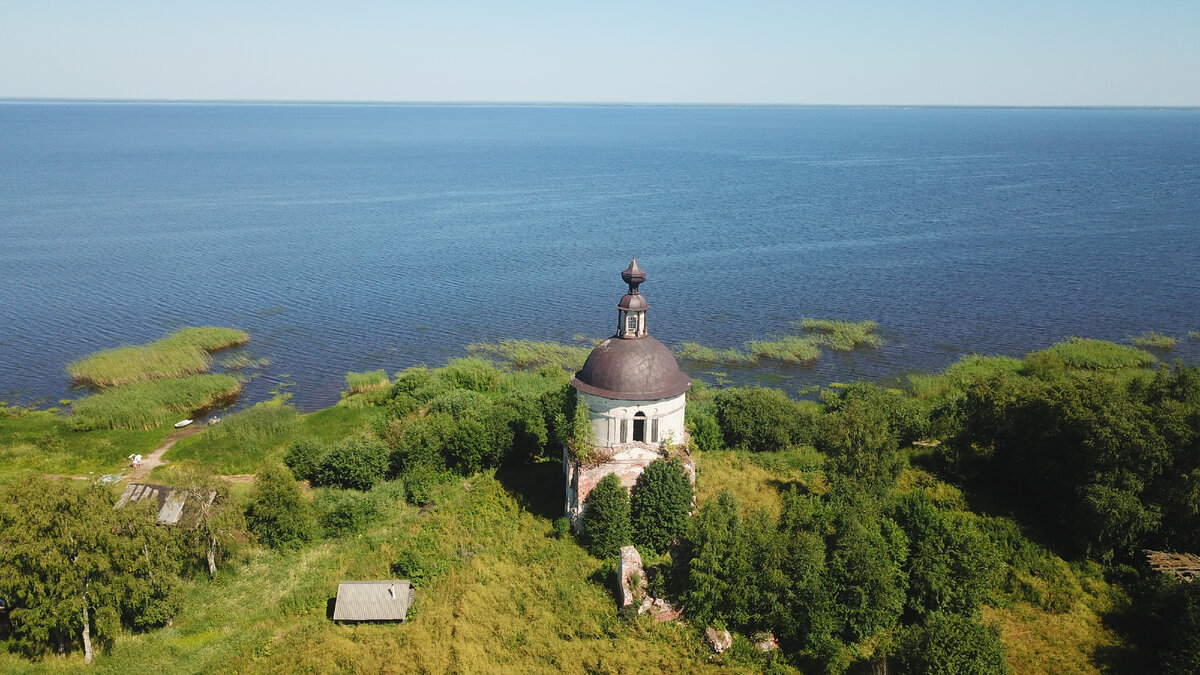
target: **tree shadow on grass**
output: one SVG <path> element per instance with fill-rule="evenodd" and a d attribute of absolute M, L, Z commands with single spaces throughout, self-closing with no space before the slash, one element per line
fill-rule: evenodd
<path fill-rule="evenodd" d="M 500 468 L 495 474 L 498 481 L 518 502 L 522 508 L 535 515 L 551 520 L 564 516 L 563 507 L 565 481 L 561 462 L 549 460 L 533 464 L 511 465 Z"/>

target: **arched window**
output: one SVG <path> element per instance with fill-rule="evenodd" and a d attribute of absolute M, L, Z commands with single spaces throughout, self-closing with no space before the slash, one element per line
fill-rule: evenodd
<path fill-rule="evenodd" d="M 636 442 L 646 442 L 646 415 L 642 412 L 638 411 L 634 416 L 633 429 L 633 440 Z"/>

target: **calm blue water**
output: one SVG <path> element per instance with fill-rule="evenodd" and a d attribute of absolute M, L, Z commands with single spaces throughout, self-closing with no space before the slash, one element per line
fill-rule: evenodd
<path fill-rule="evenodd" d="M 890 343 L 880 351 L 825 357 L 816 367 L 737 375 L 790 387 L 940 368 L 967 352 L 1022 354 L 1074 334 L 1120 340 L 1148 329 L 1182 337 L 1200 325 L 1200 111 L 226 105 L 0 104 L 0 399 L 73 396 L 62 365 L 93 350 L 152 340 L 181 325 L 235 325 L 253 333 L 249 353 L 272 360 L 245 398 L 263 398 L 278 382 L 294 381 L 295 401 L 306 410 L 334 403 L 345 371 L 442 363 L 472 341 L 519 337 L 550 339 L 609 335 L 623 288 L 618 275 L 635 253 L 646 270 L 651 332 L 670 345 L 689 339 L 723 347 L 787 330 L 790 321 L 807 316 L 877 319 Z M 1170 355 L 1196 360 L 1200 344 L 1186 341 Z"/>

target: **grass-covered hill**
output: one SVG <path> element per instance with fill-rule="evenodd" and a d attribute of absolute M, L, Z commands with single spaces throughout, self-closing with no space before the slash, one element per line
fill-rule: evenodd
<path fill-rule="evenodd" d="M 1098 341 L 1072 340 L 1020 359 L 975 356 L 890 390 L 862 382 L 821 392 L 817 400 L 798 400 L 771 388 L 694 386 L 688 405 L 698 508 L 665 551 L 643 548 L 652 592 L 684 610 L 680 620 L 663 622 L 616 608 L 614 558 L 594 555 L 595 542 L 572 535 L 562 519 L 562 446 L 579 434 L 567 371 L 579 354 L 550 346 L 512 343 L 442 367 L 350 375 L 339 406 L 302 415 L 282 400 L 252 406 L 173 446 L 148 479 L 220 498 L 173 529 L 153 526 L 150 512 L 111 508 L 121 487 L 55 476 L 93 477 L 118 471 L 128 453 L 153 451 L 171 431 L 166 420 L 150 429 L 82 428 L 62 413 L 6 408 L 0 416 L 0 594 L 9 605 L 0 668 L 6 672 L 74 671 L 84 666 L 83 607 L 97 671 L 238 672 L 857 672 L 886 665 L 891 672 L 1195 672 L 1200 602 L 1193 587 L 1147 569 L 1140 550 L 1199 550 L 1195 479 L 1200 469 L 1200 370 L 1158 367 L 1145 351 Z M 338 625 L 326 618 L 339 580 L 411 578 L 418 597 L 406 624 Z M 712 626 L 733 632 L 734 647 L 718 656 L 704 644 L 703 629 Z M 768 632 L 780 649 L 765 653 L 754 646 Z"/>

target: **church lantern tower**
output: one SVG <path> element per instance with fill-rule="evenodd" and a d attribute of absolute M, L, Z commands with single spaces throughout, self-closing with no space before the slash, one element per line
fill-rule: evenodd
<path fill-rule="evenodd" d="M 647 320 L 649 306 L 639 287 L 647 278 L 635 257 L 620 276 L 629 289 L 618 304 L 618 324 L 616 334 L 598 344 L 589 355 L 583 367 L 571 380 L 579 400 L 586 406 L 592 427 L 593 445 L 586 458 L 577 457 L 564 447 L 564 470 L 566 474 L 566 513 L 578 527 L 587 496 L 598 481 L 609 473 L 616 473 L 626 488 L 632 488 L 637 478 L 649 463 L 672 452 L 679 456 L 689 474 L 694 476 L 694 466 L 686 450 L 688 438 L 684 423 L 685 395 L 691 384 L 690 378 L 680 370 L 674 356 L 668 348 L 649 334 Z"/>

